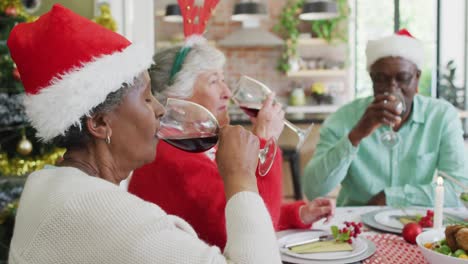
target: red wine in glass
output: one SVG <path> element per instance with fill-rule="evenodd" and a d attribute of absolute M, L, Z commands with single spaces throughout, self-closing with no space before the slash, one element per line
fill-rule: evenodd
<path fill-rule="evenodd" d="M 215 146 L 218 140 L 218 136 L 215 134 L 206 134 L 204 135 L 200 135 L 195 137 L 175 138 L 164 138 L 163 140 L 175 147 L 188 152 L 197 153 L 204 152 L 210 149 Z"/>
<path fill-rule="evenodd" d="M 233 101 L 250 117 L 257 117 L 259 110 L 262 106 L 263 102 L 272 91 L 264 84 L 257 80 L 247 76 L 243 75 L 238 82 L 237 87 L 234 91 L 232 97 Z M 310 133 L 313 127 L 313 123 L 307 129 L 302 129 L 298 127 L 289 121 L 284 118 L 284 124 L 297 134 L 298 138 L 296 149 L 300 149 L 306 140 Z"/>
<path fill-rule="evenodd" d="M 168 98 L 165 108 L 166 112 L 160 121 L 160 128 L 157 134 L 158 138 L 177 148 L 188 152 L 197 153 L 206 151 L 216 145 L 218 141 L 219 125 L 215 116 L 208 110 L 202 106 L 193 102 L 172 98 Z M 260 149 L 258 156 L 259 160 L 258 169 L 259 175 L 264 176 L 268 173 L 273 163 L 277 148 L 275 138 L 270 138 L 265 145 L 263 149 Z"/>
<path fill-rule="evenodd" d="M 261 107 L 261 106 L 254 104 L 240 104 L 239 106 L 248 116 L 253 117 L 257 117 L 259 111 Z"/>

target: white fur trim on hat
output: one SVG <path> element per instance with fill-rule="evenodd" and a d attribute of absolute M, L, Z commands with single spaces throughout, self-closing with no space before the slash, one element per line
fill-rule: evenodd
<path fill-rule="evenodd" d="M 26 96 L 25 101 L 25 106 L 26 112 L 33 126 L 38 131 L 37 136 L 43 140 L 48 141 L 57 136 L 62 135 L 73 125 L 80 125 L 80 118 L 89 114 L 92 109 L 101 103 L 104 102 L 108 94 L 121 88 L 123 83 L 132 84 L 136 76 L 148 68 L 152 62 L 152 51 L 139 45 L 132 44 L 120 52 L 95 58 L 91 61 L 83 64 L 68 71 L 53 79 L 48 87 L 41 89 L 39 93 Z"/>
<path fill-rule="evenodd" d="M 381 39 L 368 41 L 366 50 L 367 64 L 367 69 L 370 70 L 370 68 L 378 59 L 386 57 L 401 57 L 408 60 L 412 62 L 416 65 L 419 70 L 422 70 L 423 65 L 424 61 L 424 51 L 423 46 L 420 41 L 414 38 L 407 36 L 396 35 L 392 35 Z"/>

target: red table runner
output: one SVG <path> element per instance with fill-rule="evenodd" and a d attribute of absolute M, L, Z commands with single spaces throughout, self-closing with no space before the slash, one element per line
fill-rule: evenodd
<path fill-rule="evenodd" d="M 420 251 L 417 245 L 412 245 L 404 241 L 402 237 L 392 234 L 379 234 L 375 235 L 366 236 L 366 238 L 372 241 L 376 246 L 376 251 L 374 255 L 364 261 L 363 260 L 363 264 L 399 264 L 403 263 L 420 264 L 426 264 L 428 263 Z"/>

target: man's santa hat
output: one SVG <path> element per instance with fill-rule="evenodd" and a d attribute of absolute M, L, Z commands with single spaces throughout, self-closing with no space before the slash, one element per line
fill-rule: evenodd
<path fill-rule="evenodd" d="M 412 62 L 416 65 L 419 70 L 421 70 L 423 65 L 424 59 L 424 51 L 422 43 L 411 35 L 406 29 L 402 29 L 394 34 L 377 40 L 372 40 L 368 41 L 366 50 L 367 64 L 368 71 L 372 65 L 378 60 L 385 57 L 401 57 Z"/>
<path fill-rule="evenodd" d="M 135 77 L 148 68 L 152 62 L 152 51 L 143 47 L 134 45 L 122 36 L 107 29 L 56 4 L 51 10 L 32 23 L 22 23 L 15 26 L 11 32 L 7 42 L 11 55 L 17 66 L 26 92 L 25 106 L 26 112 L 33 126 L 38 132 L 37 136 L 47 141 L 59 135 L 63 135 L 72 125 L 80 125 L 80 118 L 90 113 L 93 108 L 105 101 L 108 94 L 119 89 L 123 83 L 132 84 Z"/>

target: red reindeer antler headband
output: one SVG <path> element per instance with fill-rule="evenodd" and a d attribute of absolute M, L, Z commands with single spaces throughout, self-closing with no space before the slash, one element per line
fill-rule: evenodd
<path fill-rule="evenodd" d="M 173 84 L 175 75 L 181 70 L 183 63 L 193 44 L 201 41 L 202 37 L 201 37 L 205 30 L 208 21 L 212 15 L 216 6 L 219 2 L 219 0 L 204 0 L 203 6 L 199 6 L 195 5 L 194 0 L 178 0 L 179 6 L 183 17 L 185 41 L 185 44 L 177 54 L 172 67 L 169 80 L 169 85 Z"/>
<path fill-rule="evenodd" d="M 194 35 L 202 35 L 204 32 L 208 21 L 212 15 L 216 6 L 219 2 L 219 0 L 204 0 L 203 6 L 197 6 L 194 4 L 195 0 L 178 0 L 179 6 L 183 17 L 184 29 L 184 34 L 186 39 Z"/>

